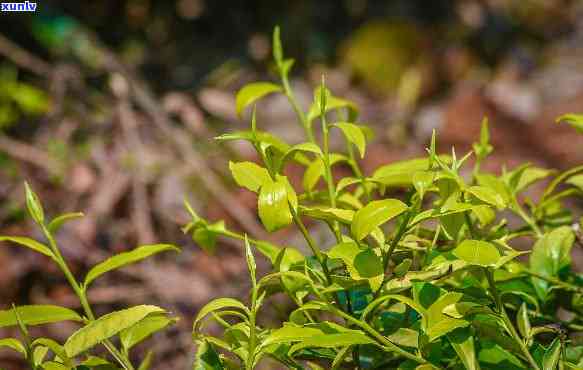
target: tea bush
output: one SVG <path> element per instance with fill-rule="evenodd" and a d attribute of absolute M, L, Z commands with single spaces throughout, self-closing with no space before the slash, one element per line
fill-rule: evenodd
<path fill-rule="evenodd" d="M 172 317 L 162 308 L 150 305 L 141 305 L 109 313 L 97 318 L 87 297 L 87 293 L 92 282 L 106 273 L 140 261 L 153 255 L 166 251 L 179 251 L 177 247 L 167 244 L 144 245 L 133 250 L 115 255 L 93 266 L 87 273 L 83 280 L 76 280 L 62 254 L 54 235 L 64 223 L 82 217 L 83 213 L 70 213 L 61 215 L 49 221 L 46 217 L 41 202 L 29 186 L 25 183 L 25 194 L 27 210 L 30 216 L 41 230 L 47 242 L 46 244 L 27 237 L 9 236 L 0 236 L 0 241 L 13 243 L 44 255 L 57 265 L 77 297 L 83 312 L 83 315 L 71 309 L 54 305 L 35 305 L 15 306 L 11 309 L 0 311 L 0 328 L 15 326 L 20 329 L 22 340 L 11 338 L 0 339 L 0 347 L 7 347 L 20 353 L 32 369 L 60 370 L 65 369 L 134 369 L 130 357 L 131 348 L 146 339 L 154 333 L 172 324 L 176 319 Z M 62 321 L 71 321 L 81 323 L 81 328 L 70 335 L 63 345 L 50 338 L 33 338 L 29 333 L 28 326 L 54 323 Z M 89 351 L 98 345 L 103 346 L 118 366 L 114 365 L 104 358 L 92 355 Z M 150 351 L 140 365 L 138 369 L 148 369 L 153 355 Z M 112 337 L 118 337 L 118 344 L 113 343 Z"/>
<path fill-rule="evenodd" d="M 259 82 L 248 84 L 236 96 L 238 114 L 267 94 L 282 93 L 287 97 L 305 131 L 307 142 L 291 145 L 258 127 L 253 106 L 250 130 L 220 135 L 219 141 L 244 140 L 254 147 L 263 163 L 230 162 L 230 169 L 236 184 L 258 194 L 258 215 L 268 232 L 294 225 L 302 233 L 312 253 L 308 257 L 292 246 L 280 247 L 227 230 L 223 222 L 209 224 L 188 207 L 193 219 L 185 228 L 199 245 L 212 252 L 218 235 L 244 240 L 251 285 L 249 305 L 232 298 L 219 298 L 205 305 L 194 320 L 194 337 L 199 346 L 195 369 L 252 369 L 268 357 L 291 369 L 437 369 L 441 368 L 494 369 L 583 369 L 583 347 L 570 340 L 570 335 L 583 329 L 583 279 L 570 270 L 570 252 L 577 238 L 582 243 L 579 227 L 561 203 L 564 198 L 581 196 L 583 189 L 583 165 L 560 174 L 526 164 L 498 175 L 482 171 L 481 165 L 492 152 L 487 122 L 483 122 L 480 139 L 465 156 L 437 155 L 435 132 L 426 157 L 387 164 L 366 177 L 358 163 L 364 156 L 371 131 L 359 123 L 356 105 L 332 94 L 322 79 L 308 113 L 301 110 L 289 83 L 289 73 L 294 60 L 284 58 L 277 28 L 273 36 L 273 56 L 281 83 Z M 265 327 L 257 320 L 266 301 L 275 294 L 285 294 L 296 307 L 279 327 Z M 306 218 L 325 223 L 336 240 L 334 245 L 319 245 L 311 235 Z M 296 193 L 284 171 L 290 161 L 303 165 L 302 193 Z M 530 185 L 547 178 L 552 178 L 537 203 L 521 195 Z M 329 141 L 330 130 L 340 130 L 347 144 L 344 153 L 331 152 Z M 255 252 L 271 261 L 272 271 L 262 278 L 256 277 Z M 215 321 L 225 329 L 221 338 L 204 333 L 207 318 Z M 532 251 L 517 251 L 512 246 L 518 237 L 532 242 Z M 559 118 L 582 130 L 583 116 L 567 115 Z M 336 180 L 333 169 L 340 164 L 350 168 L 352 175 Z M 470 172 L 464 166 L 472 155 L 476 158 Z M 568 322 L 558 318 L 557 311 L 569 312 Z M 522 220 L 518 226 L 507 222 L 510 217 Z M 321 141 L 315 138 L 319 122 Z M 528 255 L 524 264 L 518 257 Z"/>
<path fill-rule="evenodd" d="M 235 238 L 244 243 L 251 284 L 248 304 L 233 298 L 217 298 L 203 307 L 194 319 L 193 337 L 198 349 L 193 369 L 254 369 L 266 358 L 279 362 L 276 368 L 305 369 L 538 369 L 583 369 L 583 345 L 577 342 L 577 333 L 583 329 L 583 277 L 571 271 L 571 248 L 583 242 L 579 224 L 562 204 L 566 197 L 581 197 L 583 190 L 583 165 L 561 173 L 525 164 L 498 175 L 484 172 L 480 166 L 492 152 L 487 122 L 483 122 L 480 138 L 469 153 L 458 159 L 454 150 L 450 155 L 437 155 L 435 133 L 426 157 L 383 165 L 367 177 L 359 167 L 372 133 L 359 122 L 356 104 L 333 95 L 322 80 L 308 113 L 301 109 L 288 80 L 294 60 L 284 58 L 277 28 L 273 36 L 273 55 L 281 83 L 254 82 L 239 90 L 236 101 L 239 114 L 269 93 L 285 94 L 306 134 L 307 142 L 291 145 L 259 128 L 253 106 L 250 130 L 220 135 L 219 141 L 244 140 L 254 147 L 263 163 L 231 162 L 230 167 L 235 183 L 257 194 L 259 218 L 269 232 L 293 225 L 301 232 L 312 254 L 307 256 L 293 246 L 280 246 L 231 231 L 221 221 L 212 223 L 202 218 L 186 203 L 192 221 L 182 228 L 203 248 L 212 253 L 219 237 Z M 44 235 L 46 243 L 23 237 L 0 236 L 0 241 L 13 243 L 41 253 L 58 266 L 78 298 L 83 312 L 52 305 L 17 306 L 0 312 L 0 327 L 18 327 L 21 336 L 1 339 L 0 345 L 19 352 L 33 369 L 134 369 L 130 354 L 132 347 L 177 320 L 161 308 L 149 305 L 136 306 L 96 317 L 86 294 L 92 282 L 103 274 L 177 247 L 167 244 L 147 245 L 113 256 L 91 268 L 82 281 L 73 275 L 53 235 L 63 223 L 79 217 L 80 213 L 67 214 L 48 220 L 35 193 L 25 185 L 27 210 Z M 69 320 L 81 325 L 63 344 L 49 338 L 32 338 L 28 327 Z M 260 315 L 268 299 L 284 294 L 295 307 L 278 327 L 266 327 Z M 332 246 L 317 244 L 305 219 L 325 223 L 336 241 Z M 285 173 L 290 161 L 303 166 L 302 193 L 297 194 Z M 522 194 L 530 185 L 549 179 L 541 198 L 534 202 Z M 342 132 L 346 145 L 344 154 L 330 151 L 330 130 Z M 270 262 L 273 270 L 263 277 L 257 277 L 255 256 L 258 252 Z M 583 115 L 566 115 L 558 118 L 583 132 Z M 219 338 L 204 329 L 211 319 L 224 329 Z M 353 173 L 336 181 L 333 167 L 342 164 Z M 512 248 L 517 238 L 531 242 L 531 251 L 519 251 Z M 153 354 L 149 351 L 138 368 L 149 369 Z M 472 156 L 476 157 L 470 171 L 466 162 Z"/>

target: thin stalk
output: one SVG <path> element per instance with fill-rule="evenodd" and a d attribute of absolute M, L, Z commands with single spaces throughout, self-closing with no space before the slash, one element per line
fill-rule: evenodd
<path fill-rule="evenodd" d="M 408 211 L 404 219 L 398 228 L 397 232 L 395 236 L 391 241 L 389 248 L 386 254 L 383 255 L 383 270 L 385 274 L 383 281 L 377 291 L 375 292 L 373 300 L 377 298 L 388 280 L 388 276 L 386 272 L 393 252 L 394 250 L 405 233 L 407 229 L 408 224 L 412 214 L 412 212 Z"/>
<path fill-rule="evenodd" d="M 441 224 L 438 224 L 436 228 L 436 229 L 433 240 L 432 240 L 431 244 L 428 244 L 426 252 L 423 259 L 423 266 L 424 268 L 427 264 L 430 253 L 437 243 L 438 238 L 441 231 Z"/>
<path fill-rule="evenodd" d="M 549 282 L 558 286 L 566 290 L 583 293 L 583 287 L 577 286 L 560 280 L 552 277 L 548 277 L 527 269 L 522 270 L 527 274 L 533 277 Z"/>
<path fill-rule="evenodd" d="M 514 199 L 515 212 L 528 224 L 535 233 L 538 238 L 542 237 L 544 235 L 543 234 L 540 228 L 535 221 L 529 216 L 526 213 L 520 205 L 516 199 Z"/>
<path fill-rule="evenodd" d="M 329 285 L 332 284 L 331 276 L 327 266 L 325 257 L 322 253 L 320 249 L 311 236 L 297 213 L 291 206 L 290 209 L 293 220 L 296 225 L 300 230 L 312 252 L 321 265 Z"/>
<path fill-rule="evenodd" d="M 282 84 L 284 88 L 284 92 L 293 109 L 297 115 L 303 127 L 305 132 L 308 139 L 311 143 L 316 143 L 314 135 L 312 131 L 311 126 L 307 119 L 306 115 L 299 105 L 295 96 L 292 89 L 291 89 L 287 75 L 280 71 L 281 78 Z"/>
<path fill-rule="evenodd" d="M 354 149 L 351 143 L 347 141 L 347 151 L 349 155 L 349 164 L 358 179 L 360 179 L 366 196 L 367 202 L 371 202 L 371 195 L 367 185 L 366 177 L 363 174 L 358 163 L 354 154 Z"/>
<path fill-rule="evenodd" d="M 495 301 L 496 309 L 499 314 L 502 318 L 511 336 L 515 341 L 521 349 L 522 352 L 532 368 L 536 370 L 540 370 L 538 365 L 532 356 L 523 340 L 522 340 L 514 327 L 512 322 L 508 316 L 505 309 L 500 295 L 497 289 L 495 284 L 493 271 L 488 268 L 484 268 L 487 278 L 489 286 L 490 291 Z"/>
<path fill-rule="evenodd" d="M 391 342 L 385 337 L 371 326 L 365 322 L 359 320 L 349 315 L 333 306 L 329 306 L 332 312 L 348 321 L 357 326 L 363 330 L 381 344 L 382 344 L 384 348 L 393 352 L 399 355 L 417 362 L 422 364 L 427 362 L 426 360 L 408 352 L 402 349 Z"/>
<path fill-rule="evenodd" d="M 325 179 L 327 186 L 328 194 L 331 208 L 336 208 L 336 197 L 335 186 L 331 168 L 329 148 L 329 130 L 324 112 L 322 112 L 321 117 L 322 128 L 323 136 L 323 148 L 325 172 Z M 341 238 L 340 227 L 338 221 L 333 221 L 333 231 L 335 235 L 338 242 L 341 242 Z"/>
<path fill-rule="evenodd" d="M 252 295 L 251 299 L 252 303 L 251 312 L 249 316 L 249 327 L 250 331 L 248 349 L 248 353 L 246 361 L 246 370 L 253 370 L 255 358 L 255 351 L 257 343 L 256 323 L 257 305 L 257 287 L 254 275 L 252 278 L 253 287 L 252 288 Z"/>
<path fill-rule="evenodd" d="M 40 225 L 45 236 L 49 240 L 49 245 L 55 257 L 55 261 L 63 273 L 78 298 L 83 309 L 89 321 L 95 321 L 95 316 L 88 301 L 85 290 L 81 287 L 73 275 L 59 249 L 55 239 L 45 225 Z M 110 353 L 123 368 L 127 370 L 134 370 L 133 366 L 128 358 L 121 353 L 108 339 L 102 343 Z"/>

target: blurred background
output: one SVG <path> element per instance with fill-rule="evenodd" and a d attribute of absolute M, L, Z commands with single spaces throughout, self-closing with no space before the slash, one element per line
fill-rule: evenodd
<path fill-rule="evenodd" d="M 285 1 L 263 0 L 106 0 L 98 1 L 41 1 L 35 13 L 0 13 L 0 235 L 42 236 L 25 214 L 22 184 L 26 179 L 39 194 L 49 215 L 83 210 L 85 219 L 68 224 L 58 235 L 61 248 L 78 276 L 107 256 L 145 243 L 172 242 L 184 248 L 180 255 L 166 255 L 116 273 L 97 282 L 89 294 L 99 313 L 143 302 L 162 305 L 182 318 L 178 325 L 146 343 L 157 352 L 154 369 L 186 369 L 192 358 L 191 321 L 200 306 L 215 296 L 244 296 L 248 286 L 241 245 L 223 241 L 214 256 L 204 253 L 179 229 L 188 219 L 181 203 L 186 196 L 200 213 L 211 220 L 225 219 L 228 227 L 275 241 L 302 244 L 293 229 L 267 236 L 258 223 L 255 194 L 236 188 L 228 172 L 227 159 L 256 160 L 251 147 L 244 144 L 219 144 L 211 139 L 221 133 L 247 127 L 249 118 L 239 119 L 235 112 L 235 92 L 246 83 L 258 80 L 276 80 L 271 59 L 271 31 L 280 24 L 285 55 L 296 59 L 291 85 L 306 108 L 323 73 L 333 94 L 355 101 L 361 107 L 360 121 L 371 125 L 377 136 L 363 164 L 367 174 L 381 164 L 422 155 L 433 128 L 438 131 L 440 149 L 449 151 L 453 144 L 459 154 L 470 149 L 484 115 L 489 118 L 495 152 L 486 165 L 493 171 L 527 161 L 542 167 L 564 169 L 583 162 L 583 136 L 576 136 L 571 128 L 553 123 L 559 114 L 583 111 L 583 2 L 574 0 L 305 0 Z M 7 309 L 11 304 L 54 303 L 76 308 L 77 302 L 60 273 L 45 257 L 3 245 L 0 249 L 0 309 Z M 302 140 L 302 131 L 284 96 L 272 95 L 258 103 L 258 124 L 293 144 Z M 62 340 L 75 326 L 62 324 L 35 330 Z M 0 352 L 0 365 L 7 370 L 24 368 L 10 352 Z M 275 304 L 270 315 L 277 318 L 279 307 Z M 583 263 L 581 256 L 574 261 L 580 270 Z"/>

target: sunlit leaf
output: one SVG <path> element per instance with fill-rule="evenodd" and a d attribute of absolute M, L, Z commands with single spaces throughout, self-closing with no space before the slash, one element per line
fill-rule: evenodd
<path fill-rule="evenodd" d="M 501 259 L 501 255 L 498 249 L 492 244 L 486 241 L 474 240 L 469 240 L 469 239 L 461 242 L 453 251 L 454 255 L 459 258 L 470 264 L 487 267 L 488 266 L 493 266 Z"/>
<path fill-rule="evenodd" d="M 134 325 L 142 320 L 150 314 L 159 314 L 164 313 L 164 310 L 158 307 L 149 305 L 141 305 L 118 311 L 115 311 L 100 317 L 94 321 L 92 321 L 72 334 L 67 340 L 63 346 L 68 357 L 74 357 L 109 338 Z"/>
<path fill-rule="evenodd" d="M 131 251 L 125 252 L 115 255 L 96 265 L 87 273 L 84 282 L 85 287 L 89 286 L 89 284 L 100 276 L 110 271 L 138 262 L 155 254 L 166 251 L 181 251 L 176 246 L 168 244 L 156 244 L 152 245 L 146 245 L 138 247 Z"/>
<path fill-rule="evenodd" d="M 346 122 L 339 122 L 332 125 L 333 127 L 337 127 L 342 131 L 345 137 L 348 142 L 353 144 L 357 147 L 360 154 L 361 158 L 364 158 L 365 153 L 366 149 L 366 138 L 363 132 L 359 126 L 355 124 Z"/>
<path fill-rule="evenodd" d="M 351 232 L 357 241 L 361 240 L 371 233 L 375 228 L 385 223 L 391 219 L 399 215 L 408 209 L 407 205 L 396 199 L 382 199 L 384 200 L 373 201 L 369 203 L 364 207 L 355 213 L 351 226 Z"/>
<path fill-rule="evenodd" d="M 51 305 L 26 305 L 24 306 L 17 306 L 18 314 L 22 322 L 26 325 L 32 326 L 59 322 L 64 321 L 83 321 L 80 315 L 70 309 L 63 307 Z M 0 327 L 14 326 L 18 325 L 17 319 L 13 309 L 0 311 Z"/>
<path fill-rule="evenodd" d="M 2 338 L 4 339 L 0 339 L 0 348 L 4 347 L 9 348 L 13 350 L 18 352 L 23 355 L 26 356 L 26 349 L 22 343 L 18 340 L 14 338 Z"/>
<path fill-rule="evenodd" d="M 288 184 L 281 180 L 275 181 L 268 181 L 261 187 L 258 199 L 258 212 L 261 220 L 267 231 L 272 232 L 291 224 L 292 220 L 292 215 L 290 211 L 288 200 Z"/>
<path fill-rule="evenodd" d="M 27 208 L 30 215 L 37 224 L 43 224 L 44 220 L 44 213 L 42 205 L 38 197 L 31 188 L 27 182 L 25 182 L 25 196 Z"/>
<path fill-rule="evenodd" d="M 494 190 L 490 188 L 482 186 L 472 186 L 468 188 L 467 187 L 466 191 L 482 201 L 499 209 L 502 209 L 506 207 L 506 204 L 504 200 L 504 196 L 500 194 Z"/>
<path fill-rule="evenodd" d="M 345 264 L 352 279 L 357 280 L 365 279 L 369 281 L 372 290 L 375 291 L 379 288 L 384 278 L 383 264 L 380 257 L 375 253 L 373 249 L 366 247 L 362 248 L 356 243 L 351 242 L 347 243 L 342 243 L 332 247 L 328 253 L 328 257 L 341 259 Z"/>
<path fill-rule="evenodd" d="M 67 213 L 59 216 L 55 218 L 49 223 L 48 228 L 51 233 L 57 232 L 63 224 L 71 220 L 72 220 L 83 217 L 85 215 L 84 214 L 80 212 L 76 212 L 74 213 Z"/>
<path fill-rule="evenodd" d="M 241 116 L 243 111 L 248 105 L 252 104 L 259 99 L 269 94 L 282 91 L 282 88 L 278 85 L 268 82 L 255 82 L 246 85 L 241 89 L 237 92 L 236 99 L 236 110 L 238 115 Z"/>
<path fill-rule="evenodd" d="M 558 123 L 564 122 L 570 125 L 578 131 L 578 132 L 583 134 L 583 115 L 581 114 L 566 114 L 557 118 L 556 121 Z"/>
<path fill-rule="evenodd" d="M 266 169 L 252 162 L 229 162 L 229 167 L 233 177 L 238 185 L 246 188 L 249 190 L 257 193 L 260 187 L 267 182 L 271 181 L 271 177 Z"/>
<path fill-rule="evenodd" d="M 120 341 L 123 347 L 127 350 L 131 349 L 132 347 L 146 339 L 155 333 L 167 327 L 171 324 L 175 322 L 175 320 L 170 318 L 166 315 L 149 315 L 134 325 L 120 332 Z"/>
<path fill-rule="evenodd" d="M 50 257 L 53 258 L 53 254 L 49 247 L 32 239 L 25 237 L 0 236 L 0 241 L 8 241 L 30 249 Z"/>
<path fill-rule="evenodd" d="M 248 310 L 241 302 L 235 299 L 231 298 L 220 298 L 212 301 L 208 303 L 200 310 L 195 319 L 193 323 L 193 327 L 196 333 L 196 329 L 201 320 L 209 314 L 215 311 L 224 309 L 229 308 L 234 308 L 242 311 L 247 313 Z"/>

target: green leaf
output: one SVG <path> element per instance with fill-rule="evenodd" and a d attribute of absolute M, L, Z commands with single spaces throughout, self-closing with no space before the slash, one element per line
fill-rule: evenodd
<path fill-rule="evenodd" d="M 482 201 L 499 209 L 503 209 L 507 206 L 504 200 L 504 196 L 500 194 L 491 188 L 482 186 L 472 186 L 468 188 L 467 187 L 466 191 Z"/>
<path fill-rule="evenodd" d="M 515 192 L 519 192 L 525 189 L 532 184 L 541 180 L 547 177 L 554 172 L 551 170 L 535 167 L 528 166 L 523 170 L 518 172 L 516 180 L 511 177 L 511 183 L 515 184 L 514 188 Z"/>
<path fill-rule="evenodd" d="M 570 125 L 578 131 L 578 132 L 583 134 L 583 114 L 566 114 L 557 118 L 556 121 L 557 123 L 564 122 Z"/>
<path fill-rule="evenodd" d="M 280 65 L 283 61 L 283 51 L 280 36 L 280 30 L 279 26 L 275 26 L 274 29 L 272 39 L 272 50 L 274 59 L 276 62 L 276 64 Z"/>
<path fill-rule="evenodd" d="M 18 340 L 14 338 L 2 338 L 4 339 L 0 339 L 0 348 L 2 347 L 6 347 L 18 352 L 25 356 L 27 352 L 26 349 L 22 343 Z"/>
<path fill-rule="evenodd" d="M 396 277 L 401 277 L 405 275 L 408 271 L 412 263 L 412 261 L 410 258 L 406 258 L 398 265 L 394 268 L 393 272 Z"/>
<path fill-rule="evenodd" d="M 346 266 L 351 278 L 355 280 L 360 280 L 364 279 L 368 280 L 372 290 L 375 291 L 380 287 L 384 278 L 384 274 L 383 265 L 380 257 L 376 254 L 372 248 L 360 248 L 358 244 L 353 242 L 339 244 L 333 247 L 327 253 L 330 258 L 337 258 L 342 260 Z"/>
<path fill-rule="evenodd" d="M 254 286 L 256 285 L 256 270 L 257 268 L 254 256 L 248 239 L 247 234 L 245 234 L 245 250 L 246 260 L 249 272 L 250 275 Z"/>
<path fill-rule="evenodd" d="M 337 221 L 341 222 L 345 224 L 349 224 L 352 222 L 355 212 L 351 210 L 346 210 L 344 209 L 327 207 L 323 206 L 308 207 L 300 206 L 300 212 L 305 215 L 313 218 L 328 221 Z"/>
<path fill-rule="evenodd" d="M 201 320 L 209 314 L 215 311 L 220 310 L 227 308 L 233 308 L 241 310 L 244 312 L 248 312 L 248 309 L 239 301 L 235 299 L 231 298 L 219 298 L 212 301 L 207 304 L 200 310 L 195 319 L 193 323 L 193 332 L 197 332 L 197 327 Z"/>
<path fill-rule="evenodd" d="M 571 177 L 566 181 L 564 182 L 567 184 L 572 185 L 583 191 L 583 174 L 579 174 L 581 175 L 576 175 Z"/>
<path fill-rule="evenodd" d="M 90 283 L 102 275 L 110 271 L 138 262 L 155 254 L 165 251 L 173 250 L 178 252 L 181 250 L 174 245 L 166 244 L 155 244 L 153 245 L 145 245 L 128 252 L 124 252 L 113 256 L 94 266 L 87 274 L 84 281 L 84 287 L 88 287 Z"/>
<path fill-rule="evenodd" d="M 413 174 L 412 179 L 413 185 L 422 199 L 426 192 L 432 185 L 435 177 L 435 173 L 427 171 L 418 171 Z"/>
<path fill-rule="evenodd" d="M 155 333 L 164 329 L 177 320 L 175 320 L 170 318 L 165 315 L 149 315 L 134 325 L 121 331 L 119 336 L 121 344 L 125 350 L 128 350 L 137 344 L 148 338 Z"/>
<path fill-rule="evenodd" d="M 49 361 L 42 364 L 42 369 L 45 370 L 71 370 L 71 367 L 63 365 L 64 364 L 54 361 Z M 84 368 L 80 367 L 82 368 L 78 370 L 82 370 Z"/>
<path fill-rule="evenodd" d="M 361 240 L 371 233 L 374 229 L 385 223 L 391 219 L 399 215 L 408 209 L 407 205 L 396 199 L 384 199 L 371 202 L 355 213 L 351 226 L 351 232 L 357 241 Z"/>
<path fill-rule="evenodd" d="M 37 366 L 38 366 L 42 363 L 46 356 L 49 350 L 49 348 L 44 346 L 38 346 L 33 349 L 33 356 L 32 354 L 33 363 Z"/>
<path fill-rule="evenodd" d="M 67 340 L 63 346 L 68 357 L 74 357 L 109 338 L 134 325 L 142 320 L 150 314 L 160 314 L 166 312 L 159 307 L 148 305 L 141 305 L 118 311 L 115 311 L 100 317 L 73 333 Z"/>
<path fill-rule="evenodd" d="M 268 170 L 252 162 L 229 162 L 229 167 L 233 177 L 238 185 L 246 188 L 251 191 L 257 193 L 262 185 L 271 181 L 271 179 Z"/>
<path fill-rule="evenodd" d="M 508 204 L 511 199 L 511 195 L 507 185 L 504 181 L 497 177 L 491 174 L 477 174 L 476 177 L 479 185 L 490 188 L 498 194 L 503 198 L 504 203 Z"/>
<path fill-rule="evenodd" d="M 30 215 L 36 223 L 40 225 L 44 223 L 44 212 L 40 201 L 38 197 L 30 187 L 26 181 L 25 183 L 25 196 L 27 208 Z"/>
<path fill-rule="evenodd" d="M 151 350 L 149 350 L 144 358 L 140 364 L 138 368 L 138 370 L 146 370 L 150 369 L 154 356 L 154 352 Z"/>
<path fill-rule="evenodd" d="M 21 246 L 26 247 L 49 257 L 54 258 L 52 252 L 49 247 L 32 239 L 25 237 L 0 236 L 0 241 L 7 241 L 12 242 Z"/>
<path fill-rule="evenodd" d="M 284 155 L 282 161 L 282 167 L 288 158 L 292 158 L 295 153 L 300 152 L 307 152 L 316 154 L 317 156 L 322 157 L 323 155 L 322 151 L 319 146 L 313 143 L 300 143 L 289 148 L 287 152 Z"/>
<path fill-rule="evenodd" d="M 282 88 L 278 85 L 268 82 L 255 82 L 246 85 L 236 93 L 236 109 L 238 116 L 241 116 L 245 108 L 259 99 L 269 94 L 276 92 L 281 92 Z"/>
<path fill-rule="evenodd" d="M 548 277 L 556 277 L 561 269 L 569 265 L 571 261 L 570 252 L 575 240 L 575 235 L 570 227 L 564 226 L 555 229 L 546 234 L 536 242 L 532 249 L 529 259 L 530 269 L 543 276 Z M 533 277 L 532 280 L 536 292 L 539 298 L 545 300 L 549 292 L 550 283 L 544 280 Z"/>
<path fill-rule="evenodd" d="M 543 359 L 543 370 L 555 370 L 559 362 L 560 357 L 561 353 L 561 342 L 559 338 L 555 338 L 547 350 L 545 351 Z"/>
<path fill-rule="evenodd" d="M 478 355 L 479 362 L 488 365 L 488 369 L 503 369 L 514 370 L 525 369 L 525 367 L 518 358 L 508 351 L 502 348 L 500 345 L 491 343 L 482 343 L 488 341 L 483 341 L 481 344 L 481 349 Z"/>
<path fill-rule="evenodd" d="M 75 212 L 77 213 L 67 213 L 59 216 L 55 218 L 50 222 L 48 226 L 48 230 L 52 233 L 54 233 L 66 222 L 75 219 L 80 218 L 84 216 L 84 214 L 80 212 Z"/>
<path fill-rule="evenodd" d="M 493 266 L 500 260 L 501 256 L 495 245 L 485 241 L 467 239 L 463 241 L 453 250 L 453 254 L 460 259 L 470 264 L 482 266 L 484 267 Z"/>
<path fill-rule="evenodd" d="M 292 215 L 290 211 L 288 200 L 288 184 L 280 179 L 276 181 L 268 181 L 261 187 L 258 199 L 258 212 L 261 220 L 267 231 L 272 232 L 291 224 L 292 220 Z"/>
<path fill-rule="evenodd" d="M 289 353 L 292 354 L 302 349 L 311 347 L 318 348 L 333 348 L 356 345 L 373 344 L 377 344 L 374 340 L 370 338 L 363 333 L 350 333 L 327 334 L 309 337 L 294 345 L 290 348 Z"/>
<path fill-rule="evenodd" d="M 416 159 L 412 159 L 395 162 L 379 167 L 373 174 L 372 179 L 387 186 L 394 187 L 406 187 L 412 185 L 413 177 L 414 174 L 419 171 L 425 171 L 429 169 L 429 158 L 418 158 Z M 447 156 L 438 156 L 444 163 L 448 163 L 451 161 L 451 157 Z"/>
<path fill-rule="evenodd" d="M 62 345 L 55 341 L 49 338 L 36 338 L 31 344 L 32 347 L 41 346 L 47 347 L 67 365 L 70 365 L 70 360 L 66 354 L 64 349 Z"/>
<path fill-rule="evenodd" d="M 521 335 L 524 339 L 526 339 L 530 337 L 531 324 L 528 316 L 528 312 L 527 308 L 526 303 L 522 303 L 522 304 L 517 314 L 517 326 Z"/>
<path fill-rule="evenodd" d="M 398 345 L 407 347 L 418 348 L 419 344 L 419 333 L 414 330 L 406 328 L 398 328 L 396 331 L 386 336 L 389 341 Z"/>
<path fill-rule="evenodd" d="M 339 122 L 331 125 L 340 129 L 343 133 L 345 137 L 348 142 L 354 144 L 357 148 L 360 154 L 361 158 L 364 158 L 365 153 L 366 149 L 366 139 L 361 127 L 355 124 L 346 122 Z"/>
<path fill-rule="evenodd" d="M 466 369 L 471 370 L 479 370 L 480 368 L 476 356 L 475 352 L 474 339 L 469 328 L 459 328 L 447 334 L 447 338 L 454 349 L 456 353 L 464 365 Z"/>
<path fill-rule="evenodd" d="M 52 323 L 64 321 L 76 321 L 81 322 L 84 320 L 76 312 L 70 309 L 63 307 L 51 305 L 26 305 L 17 307 L 18 313 L 21 320 L 24 324 L 32 326 Z M 17 319 L 13 309 L 0 311 L 0 327 L 14 326 L 18 325 Z"/>
<path fill-rule="evenodd" d="M 211 344 L 206 341 L 200 341 L 198 347 L 193 370 L 224 370 L 225 368 L 217 352 Z"/>
<path fill-rule="evenodd" d="M 438 299 L 427 309 L 423 318 L 423 326 L 430 342 L 431 342 L 444 335 L 458 328 L 468 326 L 469 324 L 466 320 L 458 319 L 449 317 L 443 313 L 444 309 L 450 305 L 457 303 L 462 297 L 461 293 L 450 292 L 445 294 Z"/>
<path fill-rule="evenodd" d="M 304 173 L 302 184 L 305 190 L 309 192 L 315 187 L 319 180 L 324 174 L 324 164 L 322 158 L 319 157 L 314 159 L 308 166 L 308 167 Z M 346 157 L 342 155 L 334 153 L 330 153 L 330 164 L 331 166 L 338 163 L 343 161 L 347 161 Z"/>
<path fill-rule="evenodd" d="M 322 335 L 323 333 L 321 329 L 313 327 L 304 327 L 289 323 L 284 323 L 282 327 L 273 331 L 262 341 L 261 346 L 263 348 L 277 344 L 287 343 L 301 341 L 311 337 Z"/>
<path fill-rule="evenodd" d="M 541 199 L 541 202 L 549 198 L 559 184 L 569 178 L 583 172 L 583 165 L 580 165 L 563 172 L 552 180 L 546 188 Z"/>
<path fill-rule="evenodd" d="M 326 93 L 322 95 L 322 86 L 318 86 L 315 90 L 314 94 L 315 100 L 311 106 L 309 111 L 307 115 L 307 119 L 310 124 L 315 119 L 320 116 L 321 112 L 321 100 L 320 98 L 324 95 L 326 103 L 325 107 L 327 112 L 338 109 L 343 108 L 347 108 L 349 115 L 349 120 L 351 121 L 355 120 L 358 114 L 358 107 L 351 101 L 333 96 L 328 89 L 324 88 Z"/>

